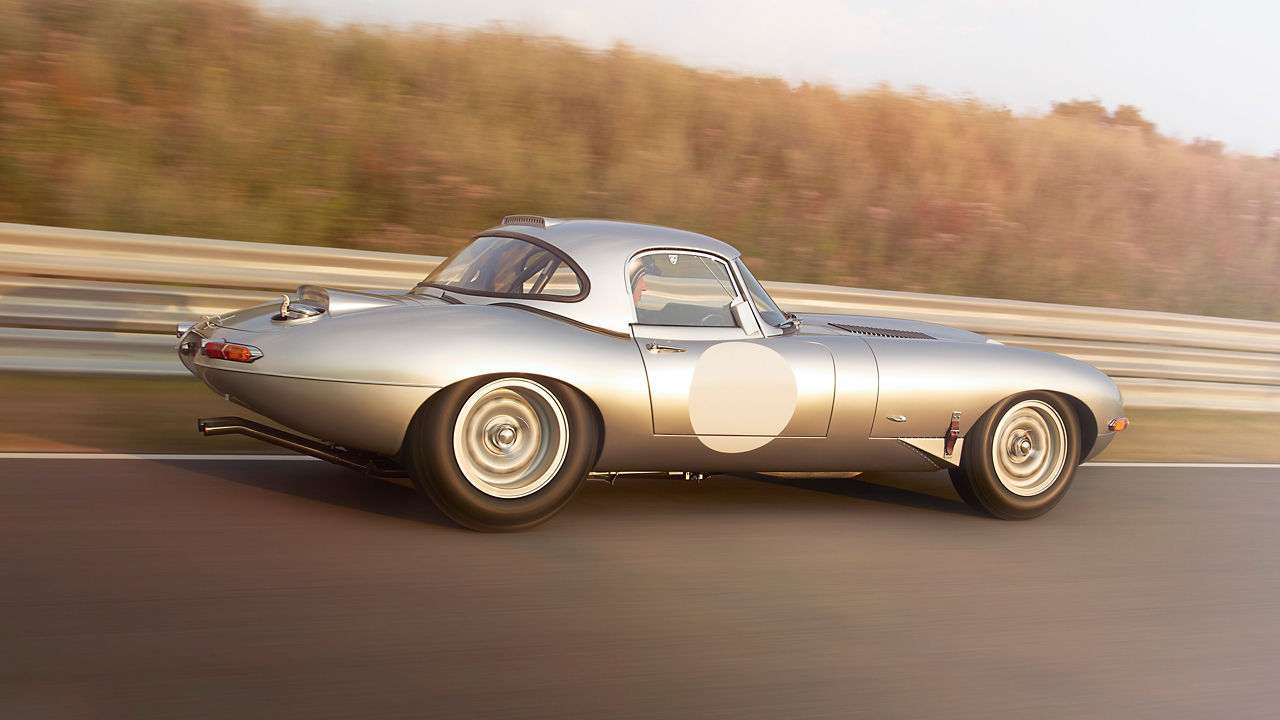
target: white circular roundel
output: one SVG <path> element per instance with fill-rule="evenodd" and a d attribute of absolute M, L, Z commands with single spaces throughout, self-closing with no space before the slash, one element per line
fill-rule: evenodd
<path fill-rule="evenodd" d="M 693 430 L 709 448 L 722 452 L 743 452 L 761 447 L 782 432 L 794 415 L 797 398 L 797 389 L 794 373 L 784 358 L 773 350 L 760 344 L 748 342 L 726 342 L 709 347 L 699 359 L 694 371 L 689 392 L 689 413 Z"/>

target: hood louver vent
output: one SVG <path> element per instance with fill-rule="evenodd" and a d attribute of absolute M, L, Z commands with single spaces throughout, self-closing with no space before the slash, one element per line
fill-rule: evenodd
<path fill-rule="evenodd" d="M 879 337 L 909 339 L 919 339 L 934 340 L 934 337 L 920 332 L 905 330 L 897 330 L 864 326 L 835 323 L 827 323 L 833 327 L 853 333 Z"/>

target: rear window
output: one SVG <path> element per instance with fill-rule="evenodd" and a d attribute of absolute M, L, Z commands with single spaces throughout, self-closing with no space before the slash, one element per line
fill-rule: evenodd
<path fill-rule="evenodd" d="M 440 288 L 457 292 L 500 297 L 533 298 L 562 301 L 578 300 L 585 296 L 586 285 L 576 266 L 551 248 L 519 238 L 496 236 L 484 236 L 478 238 L 436 268 L 419 286 Z"/>

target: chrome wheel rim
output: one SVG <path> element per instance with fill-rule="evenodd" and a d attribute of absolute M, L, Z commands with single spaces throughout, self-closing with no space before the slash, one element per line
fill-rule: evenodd
<path fill-rule="evenodd" d="M 522 378 L 506 378 L 489 383 L 476 390 L 462 406 L 454 426 L 453 447 L 456 461 L 463 475 L 475 488 L 488 495 L 500 498 L 518 498 L 532 494 L 547 485 L 561 468 L 566 457 L 568 444 L 568 425 L 565 411 L 555 395 L 538 383 Z"/>
<path fill-rule="evenodd" d="M 1038 495 L 1053 485 L 1060 476 L 1066 463 L 1068 438 L 1065 424 L 1056 410 L 1047 403 L 1037 400 L 1026 400 L 1015 405 L 1007 411 L 1001 419 L 994 434 L 992 453 L 993 466 L 1000 483 L 1012 493 L 1026 497 Z"/>

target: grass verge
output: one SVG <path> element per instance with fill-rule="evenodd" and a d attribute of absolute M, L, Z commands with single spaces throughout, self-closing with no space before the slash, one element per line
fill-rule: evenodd
<path fill-rule="evenodd" d="M 213 452 L 288 452 L 279 448 L 241 436 L 204 437 L 196 430 L 197 417 L 236 415 L 271 424 L 264 418 L 217 395 L 193 377 L 175 378 L 131 378 L 0 373 L 0 397 L 6 412 L 0 413 L 0 451 Z"/>

